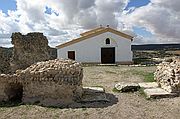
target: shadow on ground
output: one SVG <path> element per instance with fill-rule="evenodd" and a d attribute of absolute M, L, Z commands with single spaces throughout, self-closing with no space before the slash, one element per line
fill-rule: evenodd
<path fill-rule="evenodd" d="M 109 93 L 105 93 L 106 97 L 109 101 L 101 101 L 85 102 L 78 102 L 78 103 L 76 102 L 71 104 L 58 107 L 56 106 L 44 106 L 38 103 L 32 104 L 25 104 L 20 101 L 3 102 L 0 102 L 0 107 L 17 107 L 23 105 L 34 105 L 50 108 L 58 108 L 62 109 L 67 108 L 74 108 L 72 109 L 81 108 L 105 108 L 109 106 L 111 106 L 115 104 L 117 104 L 118 100 L 118 98 L 114 95 Z"/>

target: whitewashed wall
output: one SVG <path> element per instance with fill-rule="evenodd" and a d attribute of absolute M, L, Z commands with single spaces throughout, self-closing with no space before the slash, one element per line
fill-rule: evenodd
<path fill-rule="evenodd" d="M 75 51 L 75 60 L 79 62 L 87 62 L 91 63 L 95 62 L 95 63 L 99 62 L 100 64 L 101 60 L 101 48 L 104 47 L 115 47 L 115 62 L 123 62 L 132 61 L 131 43 L 131 40 L 127 39 L 112 33 L 108 32 L 101 34 L 97 36 L 87 39 L 77 43 L 71 45 L 57 50 L 57 54 L 58 58 L 68 58 L 68 56 L 67 52 L 70 51 Z M 105 40 L 107 39 L 105 38 L 110 38 L 111 40 L 110 44 L 106 44 Z"/>

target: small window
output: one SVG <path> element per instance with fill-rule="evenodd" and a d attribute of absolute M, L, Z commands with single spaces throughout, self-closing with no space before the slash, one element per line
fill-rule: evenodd
<path fill-rule="evenodd" d="M 68 51 L 68 58 L 74 60 L 75 60 L 75 51 Z"/>
<path fill-rule="evenodd" d="M 108 37 L 106 40 L 106 44 L 110 44 L 110 39 Z"/>

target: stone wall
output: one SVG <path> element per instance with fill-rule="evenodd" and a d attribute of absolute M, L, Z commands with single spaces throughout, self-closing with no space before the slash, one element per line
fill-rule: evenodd
<path fill-rule="evenodd" d="M 29 33 L 26 35 L 21 35 L 23 34 L 16 32 L 18 33 L 13 33 L 11 37 L 12 39 L 12 44 L 14 45 L 13 50 L 13 51 L 10 64 L 11 64 L 11 70 L 13 73 L 18 69 L 24 69 L 33 64 L 40 61 L 44 61 L 56 58 L 53 55 L 55 54 L 53 49 L 48 46 L 48 42 L 47 38 L 42 34 L 44 33 L 33 32 L 35 33 Z"/>
<path fill-rule="evenodd" d="M 9 75 L 11 74 L 0 74 L 0 101 L 9 101 L 11 98 L 12 97 L 15 95 L 10 93 L 12 92 L 8 92 L 11 88 L 11 86 L 9 85 L 14 84 L 15 84 L 19 82 L 21 82 L 21 78 L 18 76 L 16 75 L 18 74 Z M 19 77 L 19 81 L 18 79 Z"/>
<path fill-rule="evenodd" d="M 24 70 L 17 70 L 15 74 L 11 75 L 7 74 L 1 74 L 0 77 L 0 101 L 8 101 L 12 99 L 21 98 L 24 103 L 41 103 L 39 104 L 50 106 L 48 105 L 58 106 L 65 105 L 71 103 L 80 99 L 82 95 L 82 84 L 83 72 L 82 68 L 80 64 L 76 62 L 71 60 L 55 59 L 56 60 L 51 60 L 34 64 Z M 22 97 L 20 96 L 21 92 L 22 90 Z"/>
<path fill-rule="evenodd" d="M 10 58 L 12 55 L 12 48 L 6 48 L 0 47 L 0 74 L 3 73 L 9 73 L 11 68 L 10 67 Z"/>
<path fill-rule="evenodd" d="M 162 88 L 171 93 L 180 93 L 180 57 L 177 57 L 173 59 L 169 59 L 165 61 L 157 66 L 157 69 L 155 73 L 155 79 Z"/>

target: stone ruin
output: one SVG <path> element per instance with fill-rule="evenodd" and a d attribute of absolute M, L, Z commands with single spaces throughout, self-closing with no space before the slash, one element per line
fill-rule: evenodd
<path fill-rule="evenodd" d="M 37 63 L 32 65 L 24 70 L 17 70 L 15 74 L 9 75 L 11 74 L 0 74 L 0 101 L 7 101 L 20 100 L 25 103 L 29 103 L 31 104 L 36 103 L 41 104 L 47 106 L 57 106 L 66 105 L 76 101 L 80 100 L 83 92 L 82 87 L 83 70 L 80 64 L 76 62 L 71 60 L 55 59 L 56 60 L 51 60 Z"/>
<path fill-rule="evenodd" d="M 177 58 L 166 60 L 168 61 L 163 62 L 157 66 L 157 69 L 155 73 L 155 79 L 159 85 L 159 86 L 165 90 L 170 93 L 180 93 L 180 57 L 175 57 Z"/>
<path fill-rule="evenodd" d="M 22 35 L 21 33 L 18 32 L 12 33 L 11 39 L 12 37 L 12 39 L 11 43 L 14 45 L 11 58 L 10 65 L 11 71 L 13 74 L 16 70 L 20 69 L 24 69 L 35 63 L 42 61 L 44 61 L 51 60 L 56 58 L 56 49 L 50 48 L 48 45 L 48 39 L 41 33 L 37 32 L 29 33 L 26 35 Z"/>
<path fill-rule="evenodd" d="M 3 73 L 10 73 L 10 69 L 11 71 L 10 66 L 10 58 L 12 55 L 12 48 L 6 48 L 0 47 L 0 74 Z"/>

